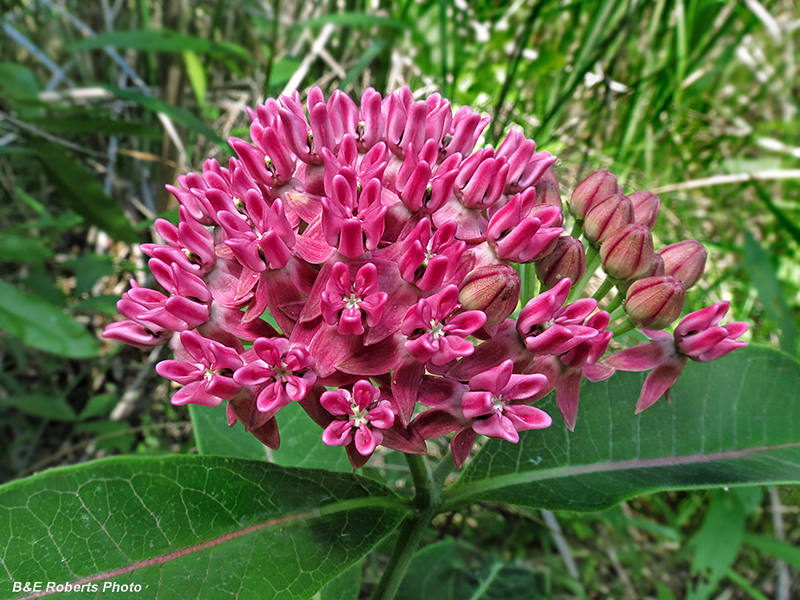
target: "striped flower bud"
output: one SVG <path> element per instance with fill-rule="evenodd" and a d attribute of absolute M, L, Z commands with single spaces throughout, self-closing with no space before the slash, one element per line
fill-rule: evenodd
<path fill-rule="evenodd" d="M 634 221 L 645 225 L 652 230 L 656 222 L 660 207 L 660 200 L 658 196 L 646 190 L 642 190 L 629 195 L 628 196 L 633 205 L 634 215 Z"/>
<path fill-rule="evenodd" d="M 550 289 L 567 277 L 572 281 L 579 281 L 586 270 L 586 264 L 584 247 L 580 240 L 571 236 L 564 236 L 559 238 L 553 251 L 542 259 L 536 262 L 536 272 L 545 289 Z"/>
<path fill-rule="evenodd" d="M 626 280 L 641 277 L 649 270 L 653 262 L 654 251 L 651 231 L 644 223 L 631 223 L 611 234 L 601 245 L 600 252 L 603 267 L 607 274 L 616 279 Z"/>
<path fill-rule="evenodd" d="M 572 215 L 579 219 L 583 219 L 593 205 L 618 192 L 618 186 L 616 176 L 607 170 L 599 170 L 591 174 L 577 185 L 573 191 L 569 204 L 569 208 Z"/>
<path fill-rule="evenodd" d="M 685 240 L 667 246 L 658 252 L 664 262 L 665 273 L 681 280 L 687 289 L 695 285 L 703 273 L 707 256 L 707 252 L 700 242 L 692 240 Z"/>
<path fill-rule="evenodd" d="M 518 273 L 508 264 L 498 264 L 478 267 L 469 272 L 463 281 L 459 292 L 458 300 L 466 311 L 475 310 L 483 311 L 487 316 L 486 326 L 494 326 L 504 321 L 516 308 L 520 293 L 520 279 Z"/>
<path fill-rule="evenodd" d="M 633 222 L 633 207 L 631 201 L 623 194 L 614 194 L 591 206 L 586 215 L 584 223 L 584 234 L 591 243 L 601 243 L 613 233 L 619 229 Z"/>
<path fill-rule="evenodd" d="M 680 315 L 683 307 L 685 294 L 685 287 L 682 281 L 674 277 L 666 275 L 651 277 L 634 282 L 630 287 L 624 306 L 629 317 L 637 326 L 649 329 L 663 329 L 675 321 Z"/>

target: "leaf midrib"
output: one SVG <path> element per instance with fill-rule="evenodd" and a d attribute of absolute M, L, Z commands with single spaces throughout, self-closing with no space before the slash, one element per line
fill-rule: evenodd
<path fill-rule="evenodd" d="M 134 562 L 128 565 L 79 579 L 69 584 L 77 586 L 113 578 L 145 568 L 166 563 L 194 553 L 203 551 L 257 532 L 289 523 L 319 518 L 351 510 L 363 508 L 380 508 L 400 510 L 406 513 L 410 511 L 401 497 L 377 496 L 343 500 L 308 511 L 285 515 L 254 524 L 180 549 Z M 28 600 L 64 592 L 40 591 L 19 599 Z"/>
<path fill-rule="evenodd" d="M 551 479 L 557 479 L 588 474 L 660 467 L 678 466 L 744 458 L 752 455 L 776 450 L 800 448 L 800 442 L 769 446 L 765 446 L 708 453 L 661 457 L 646 459 L 633 459 L 617 461 L 608 461 L 527 471 L 520 473 L 511 473 L 465 483 L 458 482 L 443 492 L 444 504 L 441 511 L 445 512 L 470 503 L 482 494 L 504 488 Z"/>

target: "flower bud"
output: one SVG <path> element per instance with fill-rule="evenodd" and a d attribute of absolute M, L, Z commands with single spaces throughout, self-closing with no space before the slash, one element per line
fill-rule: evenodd
<path fill-rule="evenodd" d="M 645 225 L 652 230 L 655 224 L 660 208 L 660 200 L 658 196 L 646 190 L 641 190 L 628 195 L 633 205 L 634 215 L 634 221 Z"/>
<path fill-rule="evenodd" d="M 645 278 L 637 281 L 630 286 L 624 306 L 627 313 L 632 322 L 638 326 L 650 329 L 663 329 L 672 323 L 680 316 L 683 306 L 685 294 L 685 287 L 682 281 L 669 275 Z"/>
<path fill-rule="evenodd" d="M 626 280 L 640 277 L 648 271 L 653 263 L 654 250 L 651 231 L 648 226 L 642 223 L 631 223 L 611 234 L 601 245 L 600 252 L 603 267 L 607 274 L 616 279 Z"/>
<path fill-rule="evenodd" d="M 648 278 L 651 277 L 665 275 L 664 262 L 662 258 L 655 252 L 653 255 L 653 260 L 647 271 L 638 277 L 638 279 Z M 627 295 L 628 290 L 632 284 L 637 280 L 635 279 L 630 279 L 628 280 L 617 282 L 617 288 L 619 292 L 623 294 L 623 296 Z"/>
<path fill-rule="evenodd" d="M 708 253 L 700 242 L 692 240 L 686 240 L 669 245 L 658 252 L 664 262 L 665 273 L 681 280 L 687 289 L 695 285 L 702 275 Z"/>
<path fill-rule="evenodd" d="M 534 187 L 536 194 L 536 204 L 548 204 L 557 207 L 560 211 L 562 208 L 562 200 L 559 191 L 559 187 L 556 181 L 549 179 L 540 179 Z"/>
<path fill-rule="evenodd" d="M 623 194 L 614 194 L 594 204 L 586 214 L 584 224 L 584 234 L 591 243 L 601 243 L 617 230 L 633 222 L 633 207 L 631 201 Z"/>
<path fill-rule="evenodd" d="M 487 317 L 486 326 L 494 326 L 504 321 L 515 309 L 519 300 L 520 288 L 520 278 L 516 271 L 510 266 L 505 263 L 478 267 L 469 272 L 463 280 L 458 296 L 458 300 L 465 311 L 476 310 L 483 311 Z"/>
<path fill-rule="evenodd" d="M 579 219 L 583 219 L 593 205 L 618 192 L 618 186 L 616 176 L 607 170 L 599 170 L 591 174 L 577 185 L 573 191 L 569 204 L 569 208 L 572 215 Z"/>
<path fill-rule="evenodd" d="M 559 237 L 553 251 L 542 259 L 536 262 L 536 272 L 545 289 L 549 289 L 553 287 L 566 277 L 573 281 L 579 281 L 586 269 L 585 253 L 583 245 L 578 238 L 570 236 Z"/>

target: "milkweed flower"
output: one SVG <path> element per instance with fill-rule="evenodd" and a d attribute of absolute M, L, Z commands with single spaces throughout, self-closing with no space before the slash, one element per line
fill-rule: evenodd
<path fill-rule="evenodd" d="M 323 444 L 345 447 L 353 467 L 361 467 L 379 446 L 410 453 L 426 453 L 426 440 L 450 434 L 454 461 L 463 464 L 479 434 L 517 443 L 521 432 L 551 426 L 551 416 L 534 404 L 556 389 L 556 405 L 569 429 L 575 428 L 581 382 L 609 377 L 617 365 L 638 367 L 716 358 L 739 345 L 740 325 L 719 328 L 717 316 L 694 317 L 680 324 L 670 347 L 657 333 L 646 350 L 603 361 L 612 334 L 608 315 L 593 298 L 570 298 L 572 282 L 587 275 L 587 248 L 599 246 L 606 267 L 627 297 L 625 307 L 640 326 L 677 319 L 684 296 L 663 308 L 645 276 L 689 287 L 701 273 L 706 254 L 693 243 L 669 247 L 654 255 L 650 231 L 661 203 L 647 191 L 625 196 L 612 172 L 597 171 L 575 187 L 565 212 L 553 166 L 557 159 L 513 128 L 496 148 L 478 146 L 489 119 L 465 106 L 456 110 L 438 93 L 420 100 L 406 87 L 384 97 L 369 88 L 357 102 L 339 90 L 326 99 L 319 87 L 310 89 L 304 102 L 296 91 L 250 109 L 250 141 L 228 139 L 237 156 L 223 163 L 207 159 L 200 173 L 183 174 L 169 190 L 179 202 L 178 223 L 158 219 L 154 227 L 165 243 L 142 244 L 160 292 L 132 284 L 117 305 L 124 319 L 107 327 L 103 335 L 143 349 L 169 343 L 177 357 L 157 364 L 158 373 L 180 385 L 171 401 L 226 407 L 229 425 L 238 422 L 270 448 L 280 447 L 276 414 L 295 401 L 319 427 Z M 565 219 L 575 218 L 574 236 L 564 236 Z M 538 283 L 529 267 L 518 273 L 518 263 L 535 263 Z M 539 284 L 545 291 L 520 299 Z"/>

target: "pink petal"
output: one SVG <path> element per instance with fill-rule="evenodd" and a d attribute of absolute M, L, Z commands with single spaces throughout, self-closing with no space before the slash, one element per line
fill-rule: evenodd
<path fill-rule="evenodd" d="M 519 435 L 511 420 L 507 418 L 499 411 L 485 420 L 480 420 L 473 423 L 473 429 L 476 433 L 499 439 L 503 439 L 516 444 L 519 440 Z"/>
<path fill-rule="evenodd" d="M 505 416 L 512 422 L 517 431 L 548 428 L 552 423 L 552 419 L 547 413 L 537 408 L 525 405 L 515 405 L 506 407 L 504 411 Z"/>
<path fill-rule="evenodd" d="M 322 439 L 323 443 L 329 446 L 344 446 L 348 444 L 352 441 L 352 426 L 350 422 L 346 420 L 334 420 L 326 427 L 322 434 Z"/>
<path fill-rule="evenodd" d="M 370 456 L 383 439 L 383 434 L 378 431 L 374 431 L 367 426 L 362 426 L 357 428 L 354 438 L 356 449 L 362 456 Z"/>
<path fill-rule="evenodd" d="M 656 367 L 647 377 L 637 403 L 635 413 L 638 414 L 651 406 L 663 395 L 668 394 L 670 390 L 677 380 L 683 369 L 687 360 L 685 357 L 675 357 L 669 361 Z"/>

